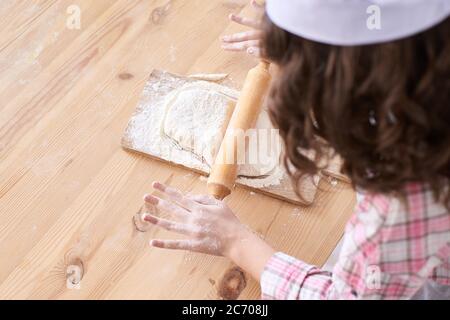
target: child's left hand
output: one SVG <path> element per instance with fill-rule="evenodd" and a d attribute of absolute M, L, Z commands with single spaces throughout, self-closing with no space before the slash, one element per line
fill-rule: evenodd
<path fill-rule="evenodd" d="M 241 25 L 246 26 L 251 28 L 251 30 L 233 34 L 222 37 L 222 49 L 229 51 L 245 51 L 251 55 L 259 58 L 261 54 L 260 43 L 262 35 L 261 26 L 260 20 L 256 19 L 252 19 L 240 16 L 233 14 L 232 13 L 229 17 L 230 20 Z M 259 4 L 255 0 L 251 0 L 252 7 L 261 14 L 264 12 L 264 6 Z"/>

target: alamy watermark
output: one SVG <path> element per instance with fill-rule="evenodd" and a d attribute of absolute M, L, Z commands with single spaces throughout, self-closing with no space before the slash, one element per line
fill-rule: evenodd
<path fill-rule="evenodd" d="M 381 288 L 381 270 L 379 266 L 375 265 L 370 265 L 366 268 L 365 279 L 365 283 L 367 288 L 372 290 L 376 290 Z"/>
<path fill-rule="evenodd" d="M 168 143 L 163 143 L 158 146 L 158 153 L 172 159 L 177 157 L 173 153 L 179 153 L 180 149 L 186 151 L 186 156 L 195 159 L 203 158 L 202 160 L 211 165 L 214 163 L 219 164 L 228 164 L 247 165 L 254 166 L 255 170 L 259 170 L 262 175 L 266 167 L 274 167 L 279 164 L 282 147 L 282 142 L 278 129 L 250 129 L 246 130 L 240 129 L 229 129 L 223 138 L 213 142 L 213 145 L 205 145 L 203 140 L 199 137 L 193 134 L 187 134 L 183 139 L 183 145 L 171 137 L 167 137 L 175 142 L 174 144 Z"/>
<path fill-rule="evenodd" d="M 80 266 L 76 265 L 69 265 L 66 270 L 66 285 L 67 289 L 74 289 L 78 290 L 81 289 L 81 281 L 83 274 L 83 272 Z"/>
<path fill-rule="evenodd" d="M 81 28 L 81 8 L 77 5 L 70 5 L 69 7 L 68 5 L 66 12 L 68 16 L 67 15 L 66 22 L 66 27 L 70 30 L 80 30 Z"/>
<path fill-rule="evenodd" d="M 377 5 L 371 5 L 367 8 L 366 12 L 369 16 L 366 21 L 366 25 L 369 30 L 380 30 L 382 26 L 381 25 L 381 8 Z"/>

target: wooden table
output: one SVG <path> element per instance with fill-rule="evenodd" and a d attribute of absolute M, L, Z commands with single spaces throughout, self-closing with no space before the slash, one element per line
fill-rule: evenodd
<path fill-rule="evenodd" d="M 110 0 L 3 0 L 0 4 L 0 292 L 0 298 L 74 299 L 148 299 L 217 299 L 217 283 L 232 264 L 223 258 L 178 251 L 167 251 L 148 247 L 148 240 L 154 236 L 169 237 L 168 232 L 156 230 L 146 233 L 137 233 L 131 222 L 133 216 L 142 206 L 142 194 L 152 191 L 150 185 L 153 180 L 161 180 L 187 191 L 205 193 L 205 182 L 187 171 L 126 152 L 120 146 L 120 139 L 146 80 L 152 70 L 158 68 L 181 74 L 204 72 L 226 72 L 238 85 L 255 61 L 243 54 L 224 53 L 220 48 L 219 36 L 241 28 L 228 22 L 227 15 L 232 12 L 251 12 L 246 0 L 175 0 L 171 1 L 129 0 L 116 1 Z M 323 264 L 342 235 L 344 226 L 354 206 L 354 193 L 348 185 L 340 183 L 336 186 L 322 180 L 322 189 L 315 204 L 308 208 L 298 208 L 286 203 L 239 189 L 227 200 L 243 222 L 263 236 L 276 248 L 318 265 Z M 78 256 L 85 270 L 79 290 L 66 285 L 68 260 Z M 259 298 L 259 284 L 251 279 L 239 298 Z M 81 28 L 66 23 L 74 12 L 70 5 L 77 5 L 81 10 Z"/>

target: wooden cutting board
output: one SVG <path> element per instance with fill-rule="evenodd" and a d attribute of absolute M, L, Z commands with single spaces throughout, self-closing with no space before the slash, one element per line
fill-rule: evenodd
<path fill-rule="evenodd" d="M 194 165 L 187 165 L 181 162 L 174 156 L 165 156 L 160 152 L 148 146 L 151 140 L 144 141 L 142 137 L 150 131 L 149 135 L 159 134 L 159 130 L 148 130 L 147 126 L 154 126 L 160 123 L 156 118 L 160 116 L 162 103 L 166 95 L 173 90 L 178 88 L 189 82 L 197 81 L 188 77 L 181 76 L 158 70 L 154 70 L 151 74 L 145 86 L 139 102 L 136 109 L 129 122 L 122 139 L 122 146 L 127 150 L 144 154 L 153 159 L 168 162 L 176 166 L 180 166 L 200 174 L 203 177 L 208 175 L 208 172 Z M 319 177 L 306 178 L 301 182 L 300 187 L 303 199 L 300 199 L 294 191 L 290 179 L 285 172 L 279 184 L 260 188 L 255 188 L 243 182 L 237 182 L 237 185 L 249 189 L 250 191 L 264 194 L 296 204 L 305 205 L 310 205 L 314 200 L 317 190 L 317 186 L 319 182 Z M 141 134 L 137 137 L 136 132 Z M 149 121 L 142 121 L 146 119 Z"/>

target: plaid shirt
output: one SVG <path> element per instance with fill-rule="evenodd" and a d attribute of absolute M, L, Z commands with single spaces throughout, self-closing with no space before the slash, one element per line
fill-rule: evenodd
<path fill-rule="evenodd" d="M 450 285 L 450 214 L 446 208 L 435 201 L 431 191 L 416 183 L 408 185 L 406 203 L 396 199 L 381 195 L 366 195 L 358 204 L 354 213 L 346 227 L 343 246 L 338 262 L 331 273 L 305 263 L 282 253 L 277 253 L 269 260 L 261 277 L 262 299 L 411 299 L 430 279 L 442 285 Z"/>

